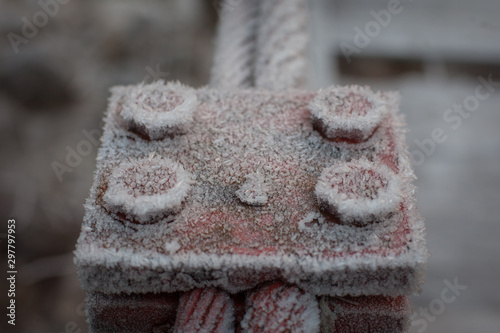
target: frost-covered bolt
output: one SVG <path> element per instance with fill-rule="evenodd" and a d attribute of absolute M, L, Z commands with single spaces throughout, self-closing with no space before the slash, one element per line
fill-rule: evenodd
<path fill-rule="evenodd" d="M 246 180 L 235 193 L 240 200 L 242 202 L 249 205 L 256 206 L 261 206 L 266 204 L 268 200 L 265 184 L 264 180 L 262 176 L 256 173 L 252 173 L 245 176 Z"/>
<path fill-rule="evenodd" d="M 177 213 L 181 210 L 182 204 L 189 192 L 191 181 L 190 176 L 180 164 L 165 158 L 155 157 L 129 161 L 120 162 L 112 171 L 108 179 L 108 186 L 103 198 L 104 207 L 110 212 L 134 223 L 145 224 L 151 224 Z"/>
<path fill-rule="evenodd" d="M 310 102 L 309 107 L 312 115 L 313 127 L 329 139 L 334 141 L 361 142 L 365 141 L 371 137 L 386 115 L 388 111 L 385 101 L 379 96 L 366 87 L 361 87 L 354 86 L 350 87 L 332 87 L 319 91 L 314 99 Z"/>
<path fill-rule="evenodd" d="M 178 83 L 169 83 L 165 85 L 161 80 L 155 83 L 147 85 L 140 85 L 132 88 L 124 99 L 121 115 L 128 129 L 144 137 L 149 140 L 160 140 L 166 137 L 182 133 L 185 131 L 186 127 L 193 119 L 193 114 L 198 104 L 197 97 L 193 89 L 184 86 Z"/>
<path fill-rule="evenodd" d="M 364 159 L 351 162 L 338 162 L 334 166 L 324 169 L 315 188 L 315 193 L 322 209 L 338 218 L 343 224 L 364 225 L 373 222 L 378 222 L 388 217 L 392 213 L 398 210 L 402 201 L 401 182 L 398 176 L 386 166 L 381 164 L 376 164 Z"/>

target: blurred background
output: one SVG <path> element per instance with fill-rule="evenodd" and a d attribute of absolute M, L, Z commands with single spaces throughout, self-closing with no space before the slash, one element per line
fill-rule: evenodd
<path fill-rule="evenodd" d="M 83 204 L 91 185 L 97 147 L 95 140 L 100 134 L 110 86 L 162 80 L 178 80 L 195 88 L 208 83 L 219 4 L 211 0 L 53 0 L 0 0 L 0 200 L 2 263 L 6 263 L 6 222 L 9 217 L 17 220 L 17 324 L 14 331 L 2 319 L 1 332 L 87 332 L 83 306 L 83 295 L 71 257 L 83 216 Z M 500 3 L 496 0 L 311 0 L 311 89 L 334 84 L 366 84 L 381 90 L 399 90 L 403 96 L 401 110 L 405 114 L 410 132 L 407 137 L 417 176 L 419 208 L 426 221 L 428 246 L 431 253 L 426 281 L 421 295 L 413 298 L 416 313 L 412 332 L 500 332 L 500 243 L 497 238 L 500 231 Z M 463 286 L 452 302 L 445 303 L 441 293 L 451 282 Z M 7 297 L 1 296 L 1 306 L 5 309 Z M 2 278 L 2 295 L 8 287 Z"/>

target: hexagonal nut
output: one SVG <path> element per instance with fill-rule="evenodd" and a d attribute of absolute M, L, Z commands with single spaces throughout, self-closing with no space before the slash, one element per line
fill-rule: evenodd
<path fill-rule="evenodd" d="M 314 99 L 310 102 L 309 106 L 312 116 L 313 124 L 314 128 L 327 138 L 333 141 L 348 142 L 364 142 L 370 138 L 388 112 L 387 103 L 383 100 L 379 94 L 376 94 L 366 87 L 350 86 L 352 87 L 332 87 L 319 91 Z"/>
<path fill-rule="evenodd" d="M 120 162 L 112 171 L 108 179 L 107 189 L 103 196 L 103 205 L 106 210 L 121 218 L 137 224 L 150 224 L 179 213 L 182 208 L 182 204 L 188 195 L 192 181 L 189 173 L 185 171 L 181 165 L 169 159 L 158 157 Z"/>
<path fill-rule="evenodd" d="M 121 116 L 125 122 L 127 129 L 143 137 L 148 140 L 161 140 L 168 136 L 184 133 L 188 124 L 193 121 L 193 114 L 198 105 L 198 101 L 195 91 L 178 83 L 167 83 L 166 85 L 161 81 L 147 85 L 140 85 L 132 88 L 124 98 L 123 107 L 121 112 Z"/>
<path fill-rule="evenodd" d="M 398 176 L 384 164 L 376 164 L 365 159 L 355 161 L 347 162 L 339 162 L 331 167 L 324 169 L 316 184 L 315 193 L 321 209 L 339 219 L 341 224 L 364 225 L 373 222 L 379 222 L 389 217 L 393 213 L 399 211 L 402 200 L 402 185 Z"/>

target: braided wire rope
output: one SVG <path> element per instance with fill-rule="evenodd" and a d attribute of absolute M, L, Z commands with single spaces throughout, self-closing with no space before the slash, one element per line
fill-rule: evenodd
<path fill-rule="evenodd" d="M 257 53 L 255 65 L 255 86 L 270 90 L 282 90 L 290 88 L 303 88 L 306 84 L 308 71 L 306 54 L 308 41 L 308 32 L 307 27 L 308 15 L 307 0 L 262 0 L 260 7 L 260 13 L 257 37 Z"/>
<path fill-rule="evenodd" d="M 212 68 L 210 85 L 219 88 L 231 88 L 233 87 L 246 88 L 253 86 L 253 72 L 256 47 L 256 25 L 258 21 L 258 9 L 259 0 L 224 0 L 219 11 L 220 17 L 217 34 L 214 58 L 214 63 Z"/>
<path fill-rule="evenodd" d="M 219 88 L 243 88 L 256 87 L 271 90 L 282 90 L 290 88 L 301 88 L 306 85 L 308 68 L 307 59 L 308 33 L 308 15 L 307 0 L 224 0 L 222 4 L 216 42 L 216 47 L 210 85 Z"/>

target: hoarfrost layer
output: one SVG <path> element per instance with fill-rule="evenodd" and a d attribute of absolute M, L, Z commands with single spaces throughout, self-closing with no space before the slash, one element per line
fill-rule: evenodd
<path fill-rule="evenodd" d="M 313 129 L 313 118 L 308 106 L 317 94 L 302 91 L 268 92 L 257 90 L 216 91 L 204 88 L 195 92 L 199 105 L 193 113 L 193 121 L 187 123 L 183 133 L 176 133 L 161 140 L 149 140 L 129 130 L 122 116 L 133 87 L 114 88 L 107 117 L 94 185 L 86 205 L 86 216 L 75 255 L 85 290 L 110 293 L 131 292 L 171 292 L 199 287 L 217 286 L 232 292 L 248 289 L 265 280 L 282 279 L 315 294 L 345 295 L 408 294 L 417 291 L 421 282 L 422 270 L 427 257 L 424 243 L 423 224 L 415 208 L 414 176 L 409 165 L 401 119 L 397 112 L 398 96 L 393 93 L 376 93 L 386 104 L 387 114 L 371 137 L 359 144 L 329 140 Z M 385 219 L 362 227 L 343 225 L 321 210 L 315 194 L 315 188 L 323 170 L 337 163 L 345 163 L 362 159 L 382 165 L 392 170 L 401 182 L 401 208 Z M 181 210 L 176 215 L 161 218 L 151 224 L 141 225 L 127 219 L 111 216 L 103 207 L 113 171 L 121 162 L 145 159 L 152 155 L 178 163 L 191 176 L 192 184 Z"/>

